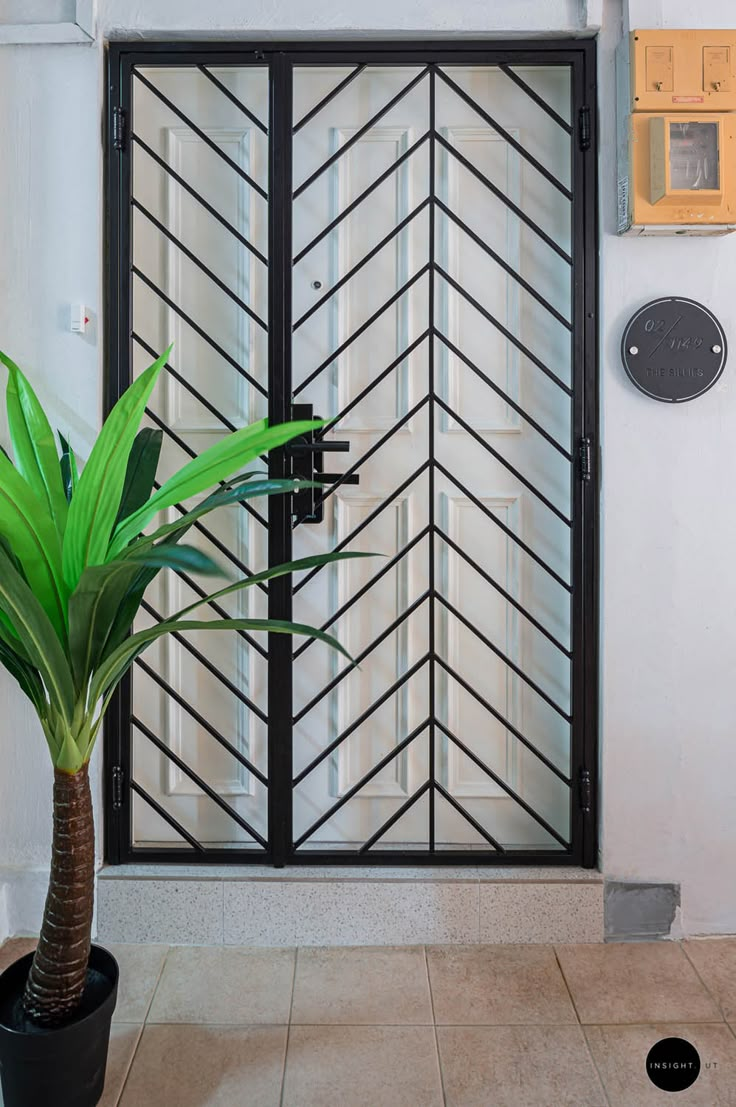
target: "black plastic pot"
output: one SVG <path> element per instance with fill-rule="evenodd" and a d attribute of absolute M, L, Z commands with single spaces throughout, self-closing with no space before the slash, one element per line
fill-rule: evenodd
<path fill-rule="evenodd" d="M 59 1028 L 49 1029 L 36 1026 L 24 1019 L 21 1001 L 33 954 L 25 955 L 0 974 L 0 1079 L 5 1107 L 96 1107 L 103 1092 L 112 1017 L 116 1002 L 119 970 L 115 958 L 105 949 L 93 944 L 85 991 L 80 1008 L 74 1020 Z"/>

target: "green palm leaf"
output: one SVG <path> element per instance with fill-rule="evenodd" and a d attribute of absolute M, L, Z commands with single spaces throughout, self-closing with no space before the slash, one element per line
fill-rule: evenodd
<path fill-rule="evenodd" d="M 63 536 L 67 518 L 67 501 L 62 483 L 56 446 L 52 429 L 41 404 L 31 386 L 17 365 L 5 353 L 0 352 L 0 361 L 7 367 L 9 374 L 6 392 L 6 402 L 8 423 L 16 467 L 40 500 L 46 503 L 60 536 Z"/>
<path fill-rule="evenodd" d="M 58 533 L 46 503 L 39 500 L 27 482 L 4 455 L 0 453 L 0 534 L 9 544 L 28 582 L 61 639 L 66 635 L 66 603 L 67 591 L 62 574 L 61 546 Z"/>
<path fill-rule="evenodd" d="M 243 630 L 302 635 L 315 638 L 328 644 L 350 660 L 351 656 L 334 637 L 309 625 L 276 620 L 243 618 L 239 619 L 183 620 L 172 618 L 132 635 L 113 651 L 96 672 L 91 684 L 87 707 L 92 710 L 101 697 L 109 695 L 133 662 L 150 644 L 162 636 L 173 631 L 182 632 L 197 630 Z"/>
<path fill-rule="evenodd" d="M 126 475 L 119 508 L 115 523 L 116 525 L 143 505 L 151 494 L 155 478 L 162 446 L 163 432 L 157 428 L 144 427 L 136 435 L 128 460 Z"/>
<path fill-rule="evenodd" d="M 71 502 L 79 478 L 78 473 L 75 455 L 68 442 L 61 433 L 57 431 L 62 449 L 62 453 L 59 461 L 61 476 L 67 502 Z"/>
<path fill-rule="evenodd" d="M 147 370 L 138 377 L 117 403 L 104 424 L 81 475 L 70 506 L 63 548 L 63 566 L 64 576 L 70 588 L 74 588 L 85 567 L 105 562 L 110 537 L 117 514 L 124 485 L 129 455 L 149 397 L 170 351 L 170 346 Z"/>
<path fill-rule="evenodd" d="M 268 427 L 267 420 L 263 420 L 233 432 L 204 451 L 185 465 L 172 477 L 136 512 L 125 520 L 116 528 L 108 553 L 108 559 L 116 557 L 132 538 L 136 537 L 158 512 L 198 494 L 229 477 L 261 454 L 278 447 L 293 438 L 323 425 L 323 420 L 300 421 Z"/>
<path fill-rule="evenodd" d="M 225 575 L 220 566 L 207 555 L 194 547 L 173 545 L 169 547 L 162 545 L 131 558 L 85 569 L 78 585 L 69 600 L 69 651 L 77 690 L 81 693 L 86 689 L 90 676 L 103 657 L 111 629 L 131 587 L 143 570 L 152 569 L 150 581 L 162 567 L 208 575 Z M 125 628 L 126 634 L 140 604 L 141 594 L 131 612 L 131 616 Z"/>
<path fill-rule="evenodd" d="M 171 619 L 179 619 L 206 603 L 217 600 L 225 596 L 241 590 L 278 577 L 342 560 L 377 556 L 376 554 L 365 552 L 333 552 L 319 555 L 313 555 L 282 564 L 252 575 L 236 582 L 206 597 L 199 599 L 175 614 Z"/>
<path fill-rule="evenodd" d="M 16 680 L 25 694 L 31 701 L 40 717 L 44 717 L 46 708 L 44 687 L 39 672 L 6 643 L 0 635 L 0 663 Z"/>
<path fill-rule="evenodd" d="M 67 722 L 71 720 L 74 708 L 74 687 L 67 659 L 51 622 L 32 590 L 17 571 L 4 550 L 0 549 L 0 605 L 10 620 L 26 650 L 31 663 L 38 671 L 52 705 Z"/>
<path fill-rule="evenodd" d="M 242 484 L 254 474 L 246 474 L 242 481 L 232 487 L 228 486 L 217 490 L 200 502 L 197 506 L 174 521 L 163 525 L 150 535 L 145 535 L 130 544 L 120 551 L 119 556 L 128 556 L 150 546 L 155 542 L 170 536 L 177 538 L 183 535 L 198 519 L 216 508 L 242 502 L 248 499 L 266 495 L 291 493 L 314 487 L 323 488 L 322 484 L 310 481 L 274 479 L 253 481 L 244 488 Z"/>

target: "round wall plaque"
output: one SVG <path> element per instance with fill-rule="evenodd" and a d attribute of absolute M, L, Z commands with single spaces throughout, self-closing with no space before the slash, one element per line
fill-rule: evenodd
<path fill-rule="evenodd" d="M 725 334 L 718 320 L 708 309 L 695 301 L 681 297 L 665 297 L 648 303 L 634 314 L 626 327 L 622 341 L 622 360 L 628 375 L 637 388 L 654 399 L 666 402 L 683 402 L 696 398 L 711 388 L 721 375 L 726 362 L 727 350 Z"/>

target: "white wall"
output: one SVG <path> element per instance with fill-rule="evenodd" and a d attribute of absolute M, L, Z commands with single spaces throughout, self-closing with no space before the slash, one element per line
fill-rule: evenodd
<path fill-rule="evenodd" d="M 4 160 L 0 178 L 0 345 L 27 369 L 61 425 L 85 454 L 99 416 L 102 364 L 96 326 L 85 340 L 64 331 L 69 302 L 86 301 L 97 322 L 101 309 L 101 193 L 102 37 L 199 33 L 203 36 L 373 35 L 529 35 L 590 33 L 602 19 L 600 86 L 602 224 L 601 428 L 603 444 L 601 739 L 603 775 L 602 862 L 607 877 L 682 883 L 682 926 L 687 933 L 736 931 L 736 782 L 733 733 L 736 716 L 736 583 L 732 569 L 736 535 L 735 353 L 719 386 L 694 403 L 675 408 L 650 402 L 626 381 L 617 351 L 623 324 L 636 307 L 659 294 L 677 293 L 707 302 L 731 333 L 736 282 L 736 236 L 720 239 L 618 239 L 613 232 L 615 205 L 613 51 L 623 24 L 620 0 L 457 0 L 410 0 L 400 5 L 390 0 L 253 1 L 201 0 L 100 0 L 95 45 L 0 46 L 0 128 Z M 48 863 L 51 773 L 43 740 L 29 708 L 4 675 L 0 675 L 0 881 L 7 884 L 8 905 L 5 926 L 27 929 L 37 901 L 34 870 Z M 733 0 L 702 0 L 695 10 L 687 0 L 629 0 L 630 26 L 727 26 L 733 22 Z"/>

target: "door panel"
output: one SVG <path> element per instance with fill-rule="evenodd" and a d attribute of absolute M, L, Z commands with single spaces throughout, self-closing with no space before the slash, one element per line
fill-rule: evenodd
<path fill-rule="evenodd" d="M 355 660 L 348 662 L 317 640 L 199 632 L 170 639 L 146 652 L 118 698 L 107 740 L 108 760 L 123 781 L 108 837 L 114 859 L 205 857 L 273 861 L 466 860 L 592 862 L 595 711 L 594 579 L 597 508 L 587 465 L 595 420 L 595 286 L 594 160 L 577 142 L 578 113 L 592 86 L 591 52 L 585 44 L 533 48 L 455 48 L 194 50 L 114 47 L 111 70 L 130 133 L 110 161 L 113 253 L 119 264 L 111 294 L 120 318 L 110 341 L 118 392 L 173 340 L 172 356 L 145 419 L 165 435 L 159 480 L 232 429 L 265 415 L 289 418 L 292 401 L 328 420 L 317 445 L 343 444 L 347 452 L 325 452 L 319 523 L 300 508 L 256 502 L 216 512 L 191 538 L 236 575 L 336 548 L 377 554 L 296 575 L 289 582 L 249 589 L 201 613 L 287 617 L 334 632 Z M 218 583 L 169 573 L 151 585 L 138 626 L 169 615 Z M 271 456 L 272 473 L 291 472 L 289 454 Z"/>
<path fill-rule="evenodd" d="M 268 137 L 212 79 L 243 101 L 257 119 L 268 121 L 268 69 L 211 67 L 209 77 L 198 69 L 145 67 L 138 69 L 133 86 L 134 140 L 132 174 L 132 309 L 134 374 L 141 371 L 173 340 L 171 360 L 152 401 L 146 422 L 165 430 L 159 477 L 162 481 L 189 458 L 220 439 L 225 432 L 267 414 L 268 386 L 268 203 L 258 190 L 268 189 Z M 133 800 L 133 842 L 147 846 L 181 842 L 180 831 L 161 816 L 162 809 L 201 843 L 233 846 L 259 846 L 246 824 L 267 838 L 267 789 L 246 763 L 265 773 L 268 758 L 266 642 L 251 643 L 243 636 L 196 632 L 158 644 L 136 666 L 132 699 L 134 721 L 131 774 L 142 791 Z M 238 506 L 215 513 L 195 532 L 197 545 L 235 572 L 267 563 L 267 534 L 262 507 L 251 513 Z M 213 582 L 166 572 L 151 587 L 137 628 L 160 616 L 169 616 L 197 599 L 196 589 Z M 255 589 L 222 601 L 221 610 L 232 616 L 266 616 L 267 595 Z M 222 806 L 202 790 L 202 780 L 223 802 Z M 173 522 L 179 513 L 173 508 L 162 521 Z M 201 201 L 214 207 L 224 221 L 215 218 Z"/>
<path fill-rule="evenodd" d="M 325 439 L 347 439 L 362 491 L 338 485 L 326 501 L 322 526 L 297 525 L 293 541 L 297 557 L 339 545 L 377 550 L 391 558 L 429 528 L 430 533 L 363 597 L 360 590 L 376 572 L 373 561 L 328 568 L 295 588 L 294 617 L 306 622 L 348 607 L 331 625 L 354 655 L 367 655 L 357 670 L 316 645 L 295 667 L 295 758 L 301 778 L 295 796 L 295 836 L 304 848 L 358 849 L 389 823 L 381 845 L 427 850 L 427 816 L 415 809 L 427 780 L 439 780 L 433 844 L 440 848 L 485 844 L 480 827 L 505 848 L 561 848 L 570 833 L 568 788 L 546 788 L 546 817 L 557 839 L 511 799 L 503 784 L 526 800 L 528 760 L 539 751 L 551 762 L 543 771 L 555 781 L 570 774 L 570 659 L 520 613 L 525 608 L 540 612 L 569 643 L 569 594 L 554 581 L 530 581 L 511 534 L 535 547 L 538 530 L 555 532 L 559 558 L 569 576 L 570 396 L 558 383 L 571 380 L 570 325 L 558 308 L 554 316 L 509 273 L 534 275 L 534 232 L 507 206 L 506 199 L 550 227 L 558 248 L 569 254 L 570 137 L 544 112 L 532 117 L 517 86 L 496 67 L 368 67 L 297 132 L 294 148 L 294 239 L 306 253 L 294 267 L 294 395 L 334 422 Z M 335 87 L 335 74 L 305 67 L 295 71 L 295 98 L 313 102 Z M 553 383 L 541 415 L 550 442 L 519 414 L 538 411 L 537 376 Z M 425 145 L 390 174 L 382 191 L 368 189 L 425 134 Z M 481 210 L 487 233 L 476 240 L 464 227 L 465 212 Z M 547 68 L 548 94 L 569 83 L 569 71 Z M 380 373 L 418 340 L 413 352 L 383 380 Z M 496 775 L 492 778 L 454 742 L 454 735 Z M 571 279 L 568 263 L 555 282 L 565 284 L 568 317 Z M 308 244 L 337 220 L 313 256 Z M 377 773 L 371 771 L 400 746 L 402 751 Z M 493 107 L 498 130 L 488 126 L 486 105 Z M 503 201 L 488 190 L 484 177 L 502 191 Z M 537 169 L 536 160 L 560 183 L 555 185 Z M 392 490 L 420 473 L 398 497 Z M 371 514 L 376 522 L 350 538 Z M 535 754 L 514 732 L 530 736 Z M 530 488 L 540 489 L 555 513 Z M 533 151 L 533 165 L 519 151 Z"/>

